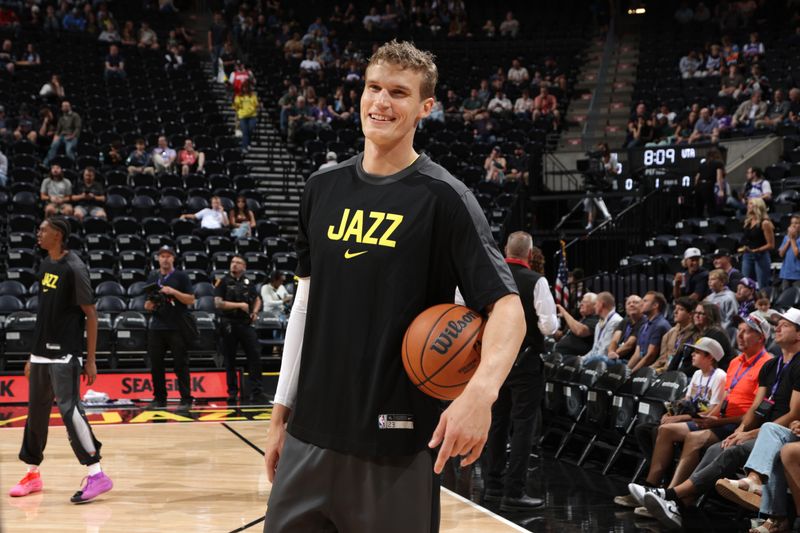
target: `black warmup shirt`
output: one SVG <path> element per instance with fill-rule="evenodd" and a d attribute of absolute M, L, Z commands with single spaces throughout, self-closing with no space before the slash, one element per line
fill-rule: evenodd
<path fill-rule="evenodd" d="M 312 278 L 296 401 L 287 430 L 295 437 L 325 449 L 366 456 L 410 455 L 426 448 L 441 414 L 441 403 L 417 390 L 405 373 L 401 359 L 401 344 L 406 328 L 419 313 L 432 305 L 452 302 L 457 285 L 469 307 L 481 311 L 504 295 L 517 292 L 512 276 L 496 246 L 483 213 L 469 189 L 424 155 L 398 174 L 383 177 L 371 176 L 362 169 L 362 154 L 313 176 L 307 182 L 300 208 L 297 276 Z"/>
<path fill-rule="evenodd" d="M 800 391 L 800 356 L 795 355 L 787 366 L 782 370 L 780 381 L 773 398 L 774 404 L 768 421 L 773 421 L 789 412 L 790 408 L 790 401 L 793 391 Z M 782 361 L 783 356 L 777 356 L 764 363 L 759 373 L 759 387 L 767 387 L 766 398 L 769 398 L 774 384 L 778 375 L 779 361 Z"/>
<path fill-rule="evenodd" d="M 166 302 L 158 307 L 153 312 L 152 320 L 150 322 L 150 329 L 155 330 L 178 330 L 182 313 L 188 312 L 188 307 L 176 298 L 172 297 L 166 297 Z M 165 276 L 161 275 L 159 270 L 152 270 L 147 279 L 147 283 L 157 283 L 161 286 L 169 286 L 183 293 L 192 294 L 193 290 L 191 281 L 186 273 L 180 270 L 174 270 L 169 274 Z"/>
<path fill-rule="evenodd" d="M 32 354 L 52 359 L 58 359 L 70 354 L 77 357 L 82 355 L 84 348 L 84 324 L 85 316 L 80 306 L 94 304 L 94 298 L 87 267 L 76 254 L 69 252 L 57 261 L 53 261 L 49 256 L 42 260 L 38 274 L 39 284 L 38 307 Z"/>

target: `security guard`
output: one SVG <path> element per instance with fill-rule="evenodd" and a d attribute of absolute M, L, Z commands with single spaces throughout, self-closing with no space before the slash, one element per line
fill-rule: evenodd
<path fill-rule="evenodd" d="M 230 272 L 218 280 L 215 285 L 215 305 L 218 310 L 222 332 L 221 339 L 221 350 L 224 358 L 227 377 L 227 386 L 228 402 L 235 402 L 238 394 L 238 387 L 236 371 L 236 352 L 238 344 L 241 343 L 246 355 L 248 363 L 250 396 L 249 400 L 253 403 L 265 404 L 267 399 L 262 392 L 261 374 L 261 350 L 255 329 L 252 324 L 256 318 L 261 306 L 261 302 L 253 283 L 245 277 L 246 262 L 242 256 L 235 256 L 231 259 Z"/>

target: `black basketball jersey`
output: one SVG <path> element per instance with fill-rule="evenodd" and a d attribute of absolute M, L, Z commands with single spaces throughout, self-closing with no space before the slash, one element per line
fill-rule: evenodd
<path fill-rule="evenodd" d="M 95 303 L 87 267 L 75 253 L 69 252 L 59 260 L 54 261 L 48 257 L 42 260 L 39 270 L 39 288 L 37 317 L 32 354 L 52 359 L 60 358 L 70 354 L 77 357 L 82 355 L 84 348 L 84 322 L 85 316 L 80 306 Z"/>
<path fill-rule="evenodd" d="M 327 449 L 368 456 L 413 454 L 425 448 L 439 419 L 441 403 L 418 391 L 405 374 L 401 359 L 401 343 L 407 327 L 420 312 L 435 304 L 452 302 L 458 285 L 469 307 L 481 311 L 504 295 L 517 292 L 514 281 L 497 248 L 481 208 L 467 187 L 424 155 L 398 174 L 382 177 L 372 176 L 363 171 L 361 155 L 312 176 L 307 182 L 300 208 L 297 276 L 312 277 L 297 397 L 287 430 L 297 438 Z"/>

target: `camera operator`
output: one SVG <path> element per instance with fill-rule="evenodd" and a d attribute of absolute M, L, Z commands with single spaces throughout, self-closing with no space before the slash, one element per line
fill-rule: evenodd
<path fill-rule="evenodd" d="M 236 372 L 236 352 L 240 342 L 247 357 L 249 378 L 250 403 L 264 404 L 269 400 L 262 394 L 261 350 L 255 329 L 253 325 L 261 306 L 261 302 L 254 285 L 244 274 L 246 270 L 246 261 L 240 256 L 234 256 L 231 260 L 229 273 L 216 281 L 214 296 L 215 305 L 219 312 L 221 328 L 221 349 L 225 364 L 227 380 L 227 401 L 231 403 L 237 401 L 238 387 Z"/>
<path fill-rule="evenodd" d="M 584 200 L 584 211 L 587 215 L 586 229 L 589 230 L 593 227 L 596 216 L 595 208 L 600 211 L 605 219 L 612 218 L 601 195 L 602 189 L 608 186 L 608 179 L 618 175 L 621 170 L 616 153 L 612 153 L 607 143 L 599 143 L 596 147 L 596 151 L 589 153 L 590 163 L 590 170 L 586 174 L 586 180 L 587 196 Z"/>
<path fill-rule="evenodd" d="M 175 269 L 174 264 L 176 257 L 175 251 L 170 246 L 164 245 L 158 251 L 159 270 L 150 272 L 148 282 L 154 285 L 154 290 L 150 292 L 144 306 L 146 310 L 153 313 L 148 332 L 148 356 L 150 360 L 153 385 L 154 398 L 149 407 L 154 408 L 162 408 L 166 406 L 167 395 L 164 358 L 167 350 L 171 351 L 181 399 L 179 409 L 187 409 L 192 406 L 193 399 L 191 395 L 186 322 L 189 312 L 188 307 L 195 303 L 191 281 L 186 273 Z"/>

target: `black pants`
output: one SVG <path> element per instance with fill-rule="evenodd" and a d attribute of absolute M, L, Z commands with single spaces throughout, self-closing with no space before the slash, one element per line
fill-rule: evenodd
<path fill-rule="evenodd" d="M 88 465 L 97 463 L 101 460 L 100 452 L 101 444 L 95 437 L 87 420 L 79 399 L 79 383 L 81 371 L 80 361 L 74 356 L 69 363 L 59 363 L 49 364 L 31 363 L 30 368 L 28 414 L 24 431 L 23 441 L 19 456 L 20 460 L 29 465 L 40 465 L 43 459 L 43 454 L 47 441 L 51 409 L 55 399 L 68 435 L 71 448 L 81 464 Z"/>
<path fill-rule="evenodd" d="M 221 348 L 225 363 L 228 396 L 236 396 L 238 392 L 238 387 L 236 371 L 236 353 L 237 347 L 241 343 L 247 359 L 247 365 L 249 377 L 248 382 L 251 396 L 260 395 L 262 390 L 261 351 L 255 328 L 248 324 L 227 323 L 222 325 L 223 331 L 221 342 Z"/>
<path fill-rule="evenodd" d="M 167 394 L 165 374 L 165 357 L 168 349 L 171 353 L 174 363 L 174 371 L 177 377 L 178 387 L 182 401 L 192 401 L 187 347 L 183 338 L 179 331 L 173 330 L 152 330 L 148 330 L 148 356 L 150 361 L 154 395 L 155 401 L 166 402 Z"/>
<path fill-rule="evenodd" d="M 524 493 L 529 459 L 532 448 L 534 428 L 542 397 L 543 387 L 542 361 L 538 353 L 528 353 L 511 370 L 500 390 L 498 397 L 492 408 L 492 422 L 488 437 L 485 458 L 486 488 L 492 490 L 504 490 L 505 495 L 512 497 L 520 497 Z M 511 430 L 511 446 L 508 466 L 503 483 L 503 473 L 506 462 L 506 445 Z"/>

